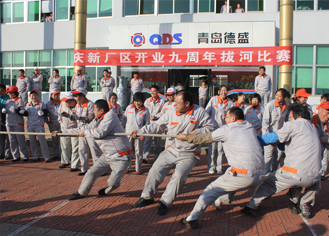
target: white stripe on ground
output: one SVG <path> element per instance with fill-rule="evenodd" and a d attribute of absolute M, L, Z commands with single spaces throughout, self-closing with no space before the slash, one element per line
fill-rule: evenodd
<path fill-rule="evenodd" d="M 24 230 L 33 224 L 37 222 L 45 217 L 56 210 L 67 204 L 70 201 L 67 201 L 54 208 L 48 212 L 34 220 L 23 226 L 12 233 L 7 236 L 13 236 L 20 232 Z"/>
<path fill-rule="evenodd" d="M 305 218 L 300 214 L 299 214 L 303 220 L 304 222 L 311 232 L 313 236 L 317 236 L 317 235 L 311 224 L 308 222 L 306 218 Z"/>

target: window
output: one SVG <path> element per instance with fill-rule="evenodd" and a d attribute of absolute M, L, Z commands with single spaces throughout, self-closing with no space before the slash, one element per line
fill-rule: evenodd
<path fill-rule="evenodd" d="M 318 10 L 328 10 L 329 8 L 329 1 L 327 0 L 318 0 Z"/>
<path fill-rule="evenodd" d="M 20 3 L 14 3 L 12 4 L 13 8 L 13 12 L 12 13 L 13 17 L 12 22 L 24 22 L 24 3 L 22 2 L 18 2 Z"/>
<path fill-rule="evenodd" d="M 296 55 L 296 64 L 303 65 L 312 65 L 313 63 L 313 46 L 297 46 Z"/>
<path fill-rule="evenodd" d="M 1 69 L 0 72 L 0 83 L 6 85 L 11 85 L 10 82 L 11 82 L 10 69 Z"/>
<path fill-rule="evenodd" d="M 99 0 L 99 17 L 110 16 L 112 16 L 112 0 Z"/>
<path fill-rule="evenodd" d="M 53 66 L 66 66 L 66 50 L 54 50 L 53 53 Z"/>
<path fill-rule="evenodd" d="M 39 1 L 30 1 L 32 2 L 28 2 L 28 21 L 39 21 Z"/>
<path fill-rule="evenodd" d="M 319 67 L 317 68 L 316 89 L 316 94 L 320 94 L 329 93 L 329 83 L 328 79 L 329 71 L 329 67 Z"/>
<path fill-rule="evenodd" d="M 42 67 L 51 66 L 51 51 L 40 51 L 39 56 L 39 66 Z"/>
<path fill-rule="evenodd" d="M 130 15 L 147 14 L 154 14 L 154 0 L 124 0 L 124 11 L 125 15 Z"/>
<path fill-rule="evenodd" d="M 22 52 L 13 52 L 12 55 L 13 59 L 12 64 L 13 67 L 23 67 L 24 65 L 24 53 Z"/>
<path fill-rule="evenodd" d="M 56 20 L 67 19 L 68 19 L 68 0 L 56 0 L 55 3 L 55 8 L 56 10 L 55 9 Z"/>
<path fill-rule="evenodd" d="M 71 84 L 72 77 L 74 73 L 74 69 L 72 68 L 68 68 L 67 71 L 67 77 L 66 81 L 67 91 L 71 91 L 70 82 Z"/>
<path fill-rule="evenodd" d="M 73 66 L 74 64 L 74 50 L 67 50 L 67 65 L 69 66 Z"/>
<path fill-rule="evenodd" d="M 125 15 L 138 15 L 138 0 L 124 0 L 124 11 Z"/>
<path fill-rule="evenodd" d="M 199 1 L 198 8 L 198 12 L 214 12 L 214 0 L 199 0 L 198 3 Z M 196 13 L 197 7 L 195 3 L 195 8 L 194 10 Z M 197 0 L 194 1 L 197 2 Z"/>
<path fill-rule="evenodd" d="M 317 60 L 316 58 L 317 62 L 317 65 L 329 65 L 329 46 L 318 46 L 317 49 Z"/>
<path fill-rule="evenodd" d="M 18 75 L 19 69 L 13 69 L 12 72 L 11 76 L 12 80 L 12 85 L 15 86 L 16 86 L 17 77 L 18 79 L 19 77 L 19 73 Z"/>
<path fill-rule="evenodd" d="M 163 14 L 180 13 L 189 13 L 189 7 L 190 9 L 189 2 L 191 1 L 187 0 L 159 0 L 159 14 Z"/>
<path fill-rule="evenodd" d="M 312 79 L 313 81 L 312 68 L 310 67 L 305 67 L 307 68 L 301 67 L 297 67 L 296 70 L 296 92 L 298 89 L 305 88 L 308 93 L 312 93 Z"/>
<path fill-rule="evenodd" d="M 191 1 L 187 0 L 175 0 L 175 5 L 174 12 L 177 13 L 189 13 L 189 2 Z"/>
<path fill-rule="evenodd" d="M 40 69 L 40 74 L 44 75 L 43 76 L 42 87 L 42 91 L 49 91 L 49 85 L 48 80 L 51 75 L 50 70 L 50 68 L 46 68 L 48 69 Z"/>
<path fill-rule="evenodd" d="M 96 86 L 96 67 L 86 67 L 85 69 L 85 73 L 87 80 L 87 91 L 91 91 L 95 92 L 97 91 Z"/>
<path fill-rule="evenodd" d="M 263 0 L 248 0 L 248 11 L 263 11 Z"/>
<path fill-rule="evenodd" d="M 87 16 L 88 18 L 97 17 L 97 0 L 87 0 Z"/>
<path fill-rule="evenodd" d="M 38 52 L 36 51 L 28 51 L 30 52 L 26 52 L 26 67 L 37 67 L 38 65 Z"/>
<path fill-rule="evenodd" d="M 159 0 L 159 14 L 168 14 L 173 13 L 173 0 Z"/>
<path fill-rule="evenodd" d="M 140 14 L 154 14 L 154 0 L 140 0 Z"/>
<path fill-rule="evenodd" d="M 11 21 L 11 3 L 2 3 L 1 5 L 0 3 L 1 13 L 1 23 L 10 23 Z"/>
<path fill-rule="evenodd" d="M 314 8 L 314 0 L 297 0 L 297 10 L 313 10 Z"/>
<path fill-rule="evenodd" d="M 11 67 L 11 52 L 4 52 L 0 54 L 0 67 Z"/>

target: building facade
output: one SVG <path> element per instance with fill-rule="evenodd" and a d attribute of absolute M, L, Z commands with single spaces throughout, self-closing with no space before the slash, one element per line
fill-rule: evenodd
<path fill-rule="evenodd" d="M 229 14 L 230 8 L 226 8 L 226 13 L 222 12 L 223 0 L 87 0 L 87 49 L 132 49 L 139 48 L 189 48 L 222 47 L 266 47 L 279 45 L 279 0 L 233 0 L 227 1 L 233 11 Z M 47 80 L 54 69 L 58 69 L 64 80 L 61 91 L 70 91 L 70 81 L 74 71 L 74 14 L 75 0 L 1 0 L 0 5 L 0 52 L 0 83 L 15 85 L 19 69 L 25 69 L 28 76 L 32 75 L 34 67 L 38 67 L 44 76 L 43 87 L 43 99 L 49 99 Z M 292 95 L 298 88 L 305 88 L 311 95 L 309 104 L 318 104 L 320 95 L 329 92 L 329 31 L 325 25 L 329 18 L 329 0 L 294 0 L 293 60 Z M 145 81 L 145 85 L 149 86 L 155 83 L 159 85 L 162 93 L 174 83 L 180 82 L 195 94 L 203 79 L 208 81 L 210 97 L 216 93 L 215 89 L 222 84 L 226 84 L 230 88 L 253 89 L 254 78 L 258 73 L 258 66 L 209 66 L 205 65 L 194 66 L 86 66 L 89 96 L 98 98 L 101 90 L 99 84 L 104 69 L 111 68 L 114 77 L 123 76 L 127 78 L 127 87 L 134 72 L 139 72 L 140 77 Z M 268 65 L 266 68 L 273 81 L 273 92 L 277 89 L 278 66 Z M 146 44 L 136 48 L 132 38 L 137 32 L 146 36 Z M 244 13 L 234 13 L 239 3 L 244 10 Z"/>

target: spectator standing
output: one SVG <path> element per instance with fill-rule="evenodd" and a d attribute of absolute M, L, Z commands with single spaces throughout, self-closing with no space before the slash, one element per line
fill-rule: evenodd
<path fill-rule="evenodd" d="M 29 85 L 30 85 L 29 90 L 30 91 L 34 90 L 38 92 L 38 99 L 41 103 L 42 99 L 42 84 L 43 76 L 44 75 L 40 74 L 39 68 L 35 67 L 37 68 L 34 68 L 34 76 L 33 74 L 30 78 Z"/>
<path fill-rule="evenodd" d="M 256 92 L 259 93 L 263 102 L 263 106 L 265 107 L 269 101 L 270 93 L 271 95 L 272 84 L 271 77 L 265 73 L 266 69 L 264 66 L 260 66 L 262 67 L 259 67 L 259 73 L 260 73 L 255 79 L 254 87 Z"/>

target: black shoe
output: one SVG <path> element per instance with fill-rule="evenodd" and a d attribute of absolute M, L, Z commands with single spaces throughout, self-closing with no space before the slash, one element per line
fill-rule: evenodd
<path fill-rule="evenodd" d="M 87 173 L 86 172 L 82 172 L 77 175 L 79 176 L 83 176 Z"/>
<path fill-rule="evenodd" d="M 76 168 L 71 168 L 70 167 L 69 172 L 74 172 L 79 171 L 79 168 L 74 169 Z"/>
<path fill-rule="evenodd" d="M 299 207 L 301 212 L 302 217 L 309 219 L 311 215 L 311 213 L 310 208 L 306 205 L 302 206 Z"/>
<path fill-rule="evenodd" d="M 242 213 L 253 217 L 256 217 L 256 210 L 250 208 L 246 206 L 246 207 L 241 210 Z"/>
<path fill-rule="evenodd" d="M 216 207 L 216 210 L 222 210 L 222 206 L 221 205 L 219 206 L 216 205 L 214 201 L 212 205 L 215 209 Z"/>
<path fill-rule="evenodd" d="M 326 176 L 321 176 L 321 181 L 324 181 L 326 178 Z"/>
<path fill-rule="evenodd" d="M 102 188 L 104 189 L 100 189 L 98 192 L 98 195 L 103 196 L 107 194 L 105 192 L 106 188 Z"/>
<path fill-rule="evenodd" d="M 5 160 L 8 160 L 13 159 L 12 156 L 7 156 L 9 157 L 4 157 Z"/>
<path fill-rule="evenodd" d="M 23 161 L 23 162 L 27 162 L 29 159 L 28 158 L 24 158 Z"/>
<path fill-rule="evenodd" d="M 77 192 L 75 193 L 74 193 L 67 198 L 69 200 L 74 200 L 82 198 L 85 198 Z"/>
<path fill-rule="evenodd" d="M 154 203 L 154 199 L 149 199 L 149 200 L 142 198 L 140 198 L 134 205 L 133 207 L 136 208 L 138 208 L 150 205 Z"/>
<path fill-rule="evenodd" d="M 298 214 L 298 205 L 294 203 L 291 201 L 290 201 L 288 206 L 288 210 L 289 208 L 293 214 Z"/>
<path fill-rule="evenodd" d="M 61 169 L 66 167 L 70 165 L 71 164 L 63 164 L 58 167 L 59 168 Z"/>
<path fill-rule="evenodd" d="M 142 162 L 146 164 L 149 162 L 145 159 L 144 158 Z"/>
<path fill-rule="evenodd" d="M 181 223 L 185 225 L 194 229 L 198 228 L 199 226 L 198 221 L 196 220 L 190 221 L 186 221 L 186 218 L 182 218 L 180 221 Z"/>
<path fill-rule="evenodd" d="M 19 158 L 17 159 L 13 159 L 12 162 L 16 162 L 21 160 Z"/>
<path fill-rule="evenodd" d="M 164 215 L 168 212 L 167 208 L 166 204 L 165 206 L 160 200 L 158 207 L 158 214 L 160 215 Z"/>

